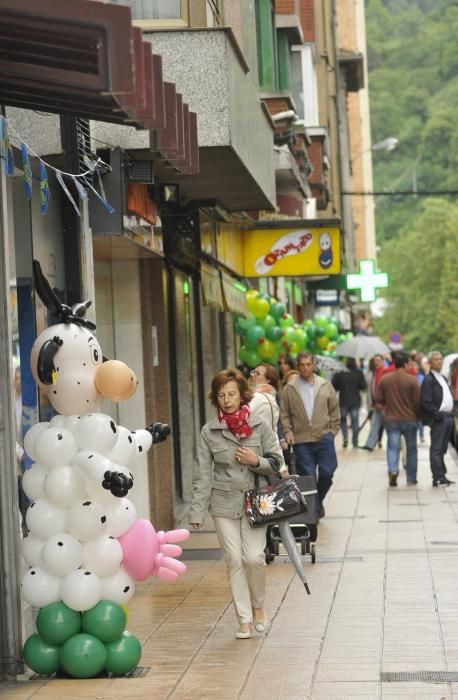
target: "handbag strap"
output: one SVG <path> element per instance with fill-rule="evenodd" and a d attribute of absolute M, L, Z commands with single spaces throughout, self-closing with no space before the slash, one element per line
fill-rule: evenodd
<path fill-rule="evenodd" d="M 263 395 L 265 399 L 268 403 L 270 408 L 271 413 L 272 429 L 276 432 L 275 430 L 274 417 L 273 411 L 272 404 L 268 397 L 264 392 Z"/>

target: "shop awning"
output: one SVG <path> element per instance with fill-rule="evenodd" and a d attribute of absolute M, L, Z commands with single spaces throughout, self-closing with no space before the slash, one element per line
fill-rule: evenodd
<path fill-rule="evenodd" d="M 225 310 L 222 291 L 220 272 L 213 267 L 202 262 L 200 271 L 201 275 L 201 282 L 203 301 L 204 305 L 208 305 L 221 311 Z"/>
<path fill-rule="evenodd" d="M 0 104 L 61 114 L 70 114 L 95 120 L 124 124 L 150 131 L 152 148 L 180 173 L 195 174 L 199 171 L 196 116 L 178 94 L 163 82 L 161 57 L 151 52 L 151 43 L 143 41 L 141 30 L 132 26 L 130 8 L 92 0 L 73 0 L 69 3 L 52 0 L 3 0 L 0 4 Z M 162 132 L 167 133 L 167 138 L 161 139 Z"/>
<path fill-rule="evenodd" d="M 222 271 L 221 276 L 221 280 L 224 304 L 224 310 L 242 315 L 247 316 L 248 312 L 246 297 L 246 292 L 238 288 L 235 284 L 235 280 Z"/>

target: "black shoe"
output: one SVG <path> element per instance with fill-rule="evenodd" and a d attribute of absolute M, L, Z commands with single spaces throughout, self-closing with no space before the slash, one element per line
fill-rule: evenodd
<path fill-rule="evenodd" d="M 389 483 L 390 487 L 397 487 L 397 483 L 398 473 L 397 473 L 391 472 L 393 473 L 389 473 Z"/>
<path fill-rule="evenodd" d="M 442 486 L 448 486 L 455 483 L 444 476 L 439 479 L 440 480 L 434 480 L 433 478 L 433 487 Z"/>
<path fill-rule="evenodd" d="M 360 450 L 361 449 L 362 449 L 372 452 L 374 448 L 372 448 L 366 445 L 362 446 L 358 446 Z"/>
<path fill-rule="evenodd" d="M 377 446 L 379 447 L 377 448 L 382 448 L 382 443 L 383 442 L 379 441 Z"/>
<path fill-rule="evenodd" d="M 348 445 L 348 441 L 344 441 L 343 444 L 343 448 L 346 448 Z"/>
<path fill-rule="evenodd" d="M 407 480 L 407 485 L 415 485 L 419 482 L 416 480 Z"/>

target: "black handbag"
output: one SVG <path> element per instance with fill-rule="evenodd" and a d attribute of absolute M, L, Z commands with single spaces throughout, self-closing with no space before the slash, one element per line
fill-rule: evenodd
<path fill-rule="evenodd" d="M 266 477 L 267 484 L 260 486 L 259 477 L 255 473 L 255 488 L 245 492 L 245 508 L 249 523 L 253 528 L 277 523 L 301 514 L 307 511 L 307 506 L 305 500 L 300 491 L 295 479 L 291 477 L 272 482 Z"/>

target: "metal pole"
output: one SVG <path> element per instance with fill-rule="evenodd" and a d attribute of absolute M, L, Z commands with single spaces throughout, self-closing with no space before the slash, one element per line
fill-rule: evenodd
<path fill-rule="evenodd" d="M 14 416 L 14 402 L 12 380 L 12 335 L 10 293 L 11 274 L 9 265 L 8 214 L 6 176 L 0 166 L 0 576 L 0 679 L 14 678 L 22 671 L 21 650 L 20 561 L 20 525 L 18 505 L 18 488 L 16 462 L 16 430 Z"/>

